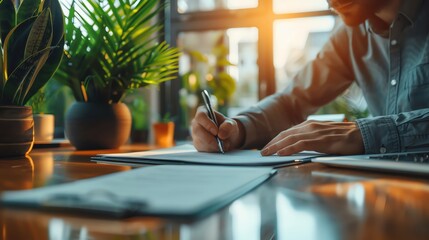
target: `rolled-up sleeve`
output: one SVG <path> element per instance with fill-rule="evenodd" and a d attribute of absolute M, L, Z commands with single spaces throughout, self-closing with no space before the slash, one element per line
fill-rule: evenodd
<path fill-rule="evenodd" d="M 382 116 L 373 118 L 359 119 L 356 121 L 361 131 L 364 142 L 365 150 L 366 154 L 392 152 L 400 152 L 413 150 L 426 149 L 429 147 L 429 109 L 422 109 L 420 110 L 406 112 L 395 115 Z"/>
<path fill-rule="evenodd" d="M 317 56 L 315 60 L 306 65 L 294 78 L 290 86 L 283 91 L 268 97 L 264 99 L 254 106 L 234 118 L 243 124 L 245 131 L 245 140 L 242 148 L 261 148 L 279 133 L 305 120 L 308 115 L 314 113 L 320 107 L 330 102 L 340 95 L 353 83 L 354 77 L 350 64 L 350 58 L 348 50 L 348 38 L 347 29 L 343 26 L 338 29 L 331 37 Z"/>

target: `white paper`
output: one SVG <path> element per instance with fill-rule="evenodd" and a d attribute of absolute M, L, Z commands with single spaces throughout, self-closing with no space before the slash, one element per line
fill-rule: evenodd
<path fill-rule="evenodd" d="M 158 150 L 128 153 L 112 154 L 101 154 L 94 158 L 97 161 L 104 161 L 102 162 L 115 161 L 135 163 L 142 162 L 142 163 L 163 164 L 172 164 L 176 163 L 191 164 L 227 165 L 242 166 L 275 166 L 281 164 L 290 163 L 314 157 L 322 156 L 322 154 L 314 152 L 307 152 L 289 156 L 280 156 L 276 155 L 268 156 L 261 156 L 260 151 L 256 150 L 239 150 L 228 152 L 224 154 L 220 153 L 214 153 L 198 152 L 193 146 L 188 144 L 171 148 Z"/>

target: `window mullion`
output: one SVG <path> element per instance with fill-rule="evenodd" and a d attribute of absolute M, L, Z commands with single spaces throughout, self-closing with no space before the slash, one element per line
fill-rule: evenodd
<path fill-rule="evenodd" d="M 273 0 L 265 0 L 260 2 L 261 6 L 260 5 L 261 11 L 265 12 L 265 16 L 257 25 L 259 34 L 258 45 L 258 64 L 259 68 L 258 95 L 259 99 L 262 99 L 276 92 L 275 79 L 275 72 L 273 58 L 273 25 L 275 17 L 273 13 Z"/>

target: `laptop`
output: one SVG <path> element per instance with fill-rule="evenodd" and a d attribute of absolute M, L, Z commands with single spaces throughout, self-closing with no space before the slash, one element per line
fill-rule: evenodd
<path fill-rule="evenodd" d="M 386 154 L 361 155 L 345 156 L 335 156 L 319 157 L 312 159 L 312 162 L 322 163 L 330 166 L 360 169 L 389 172 L 423 175 L 429 177 L 429 151 L 421 151 L 417 152 L 390 153 Z"/>

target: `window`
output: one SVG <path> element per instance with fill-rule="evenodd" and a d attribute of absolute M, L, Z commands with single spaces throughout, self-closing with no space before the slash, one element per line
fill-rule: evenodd
<path fill-rule="evenodd" d="M 326 0 L 304 0 L 306 1 L 298 0 L 274 0 L 273 3 L 273 11 L 276 13 L 287 13 L 306 12 L 317 11 L 321 10 L 328 9 L 328 5 Z"/>
<path fill-rule="evenodd" d="M 276 90 L 280 91 L 290 84 L 294 76 L 305 64 L 314 59 L 323 46 L 325 42 L 329 39 L 330 33 L 333 29 L 335 25 L 335 18 L 332 16 L 315 16 L 317 17 L 297 18 L 274 20 L 274 61 L 276 81 Z"/>
<path fill-rule="evenodd" d="M 226 0 L 222 1 L 214 0 L 178 0 L 178 7 L 177 9 L 178 13 L 183 13 L 203 11 L 210 11 L 224 9 L 238 9 L 255 8 L 258 4 L 258 0 Z"/>
<path fill-rule="evenodd" d="M 328 38 L 336 23 L 336 18 L 328 9 L 326 0 L 285 0 L 171 0 L 170 8 L 166 15 L 166 40 L 183 51 L 180 61 L 179 80 L 166 83 L 161 87 L 161 109 L 163 113 L 170 112 L 173 116 L 177 116 L 178 128 L 176 134 L 178 138 L 183 139 L 189 136 L 189 124 L 195 113 L 197 107 L 201 102 L 199 91 L 204 88 L 208 88 L 217 100 L 217 109 L 225 114 L 232 116 L 267 96 L 281 90 L 289 84 L 293 75 L 306 63 L 314 58 Z M 220 75 L 229 81 L 222 79 L 223 87 L 213 83 L 213 80 L 221 79 Z M 225 56 L 219 56 L 222 51 L 226 51 Z M 229 99 L 224 97 L 234 91 Z"/>

